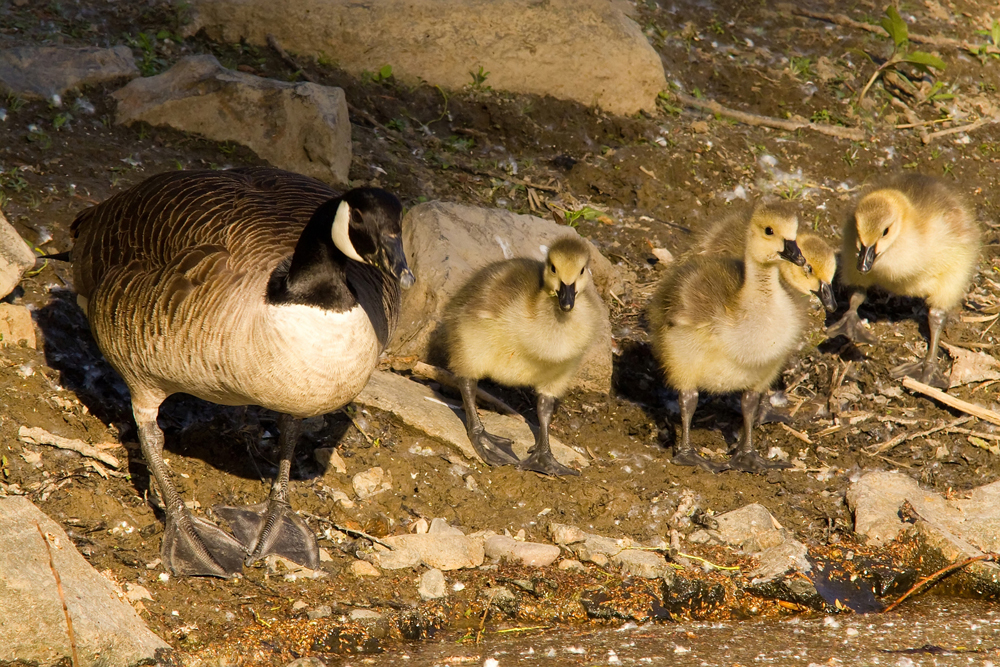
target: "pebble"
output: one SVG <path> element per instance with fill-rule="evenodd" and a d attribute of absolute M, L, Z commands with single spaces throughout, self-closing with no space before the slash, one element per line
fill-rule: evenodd
<path fill-rule="evenodd" d="M 486 555 L 491 558 L 498 559 L 505 559 L 534 567 L 542 567 L 550 565 L 558 558 L 561 552 L 558 546 L 532 542 L 521 541 L 502 535 L 493 535 L 486 538 L 484 545 Z"/>
<path fill-rule="evenodd" d="M 332 608 L 328 605 L 321 605 L 306 612 L 307 617 L 311 620 L 330 617 L 332 614 Z"/>
<path fill-rule="evenodd" d="M 564 559 L 558 563 L 558 569 L 569 571 L 574 571 L 581 572 L 586 570 L 585 566 L 579 560 L 571 559 Z"/>
<path fill-rule="evenodd" d="M 373 564 L 360 560 L 354 560 L 350 567 L 352 573 L 357 577 L 380 577 L 380 571 Z"/>
<path fill-rule="evenodd" d="M 441 598 L 446 596 L 447 592 L 445 578 L 443 572 L 438 569 L 430 569 L 421 576 L 418 588 L 418 592 L 423 600 L 428 600 Z"/>
<path fill-rule="evenodd" d="M 392 479 L 390 474 L 380 467 L 374 467 L 357 474 L 352 478 L 352 485 L 357 496 L 363 500 L 374 496 L 392 488 Z"/>
<path fill-rule="evenodd" d="M 382 615 L 377 611 L 370 609 L 353 609 L 349 616 L 351 620 L 355 621 L 374 620 L 381 619 Z"/>
<path fill-rule="evenodd" d="M 464 536 L 463 532 L 457 528 L 450 526 L 446 520 L 442 518 L 433 518 L 427 531 L 429 534 L 446 535 L 455 535 Z"/>

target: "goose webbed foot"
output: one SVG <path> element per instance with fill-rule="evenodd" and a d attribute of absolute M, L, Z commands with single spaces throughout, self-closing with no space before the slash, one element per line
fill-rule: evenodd
<path fill-rule="evenodd" d="M 930 361 L 922 360 L 902 364 L 895 367 L 890 370 L 890 374 L 892 378 L 897 379 L 906 376 L 911 377 L 931 386 L 943 389 L 947 389 L 950 383 L 948 378 L 941 369 L 937 360 Z"/>
<path fill-rule="evenodd" d="M 317 569 L 319 565 L 319 555 L 318 546 L 314 533 L 286 502 L 273 500 L 267 502 L 243 507 L 215 506 L 214 511 L 228 523 L 236 537 L 245 547 L 244 555 L 246 564 L 251 565 L 269 555 L 277 555 L 311 569 Z"/>
<path fill-rule="evenodd" d="M 735 470 L 755 474 L 760 474 L 775 469 L 787 469 L 793 466 L 785 461 L 768 461 L 755 451 L 748 452 L 738 452 L 732 456 L 728 464 L 729 468 Z"/>
<path fill-rule="evenodd" d="M 697 467 L 712 473 L 717 473 L 729 469 L 729 463 L 718 463 L 711 460 L 698 454 L 692 448 L 675 452 L 672 460 L 672 464 L 684 466 Z"/>
<path fill-rule="evenodd" d="M 848 311 L 838 322 L 827 328 L 826 334 L 830 339 L 840 335 L 844 335 L 852 341 L 873 344 L 877 342 L 877 337 L 868 329 L 867 329 L 856 311 Z"/>
<path fill-rule="evenodd" d="M 491 466 L 515 465 L 520 461 L 512 449 L 513 441 L 490 433 L 483 428 L 470 430 L 467 434 L 476 452 L 483 461 Z"/>
<path fill-rule="evenodd" d="M 548 448 L 533 448 L 529 453 L 528 457 L 520 461 L 517 465 L 519 470 L 529 470 L 552 476 L 564 476 L 569 475 L 576 476 L 581 475 L 579 471 L 564 465 L 557 461 Z"/>
<path fill-rule="evenodd" d="M 217 526 L 205 520 L 194 517 L 185 510 L 167 519 L 161 549 L 161 557 L 166 567 L 176 575 L 195 576 L 209 576 L 228 578 L 240 573 L 247 551 L 237 540 Z"/>

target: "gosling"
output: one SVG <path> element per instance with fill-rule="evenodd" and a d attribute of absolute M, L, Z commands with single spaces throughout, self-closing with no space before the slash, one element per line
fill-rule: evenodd
<path fill-rule="evenodd" d="M 319 566 L 315 535 L 289 505 L 289 474 L 301 419 L 334 411 L 353 399 L 365 386 L 394 327 L 400 304 L 399 288 L 413 283 L 401 245 L 400 202 L 388 192 L 367 187 L 339 194 L 315 179 L 269 168 L 249 168 L 226 171 L 179 171 L 157 175 L 79 214 L 71 226 L 75 243 L 70 253 L 78 296 L 102 353 L 128 384 L 142 451 L 165 504 L 166 522 L 161 548 L 163 564 L 176 574 L 228 577 L 267 555 L 276 554 L 312 568 Z M 215 511 L 231 525 L 235 538 L 211 522 L 194 517 L 176 489 L 162 455 L 164 435 L 156 421 L 161 403 L 170 395 L 181 391 L 223 405 L 256 404 L 279 412 L 280 462 L 268 501 L 247 507 L 217 507 Z"/>
<path fill-rule="evenodd" d="M 860 305 L 865 302 L 867 288 L 876 285 L 898 295 L 924 298 L 928 306 L 929 343 L 925 357 L 921 360 L 900 365 L 891 370 L 892 377 L 911 376 L 925 383 L 944 388 L 948 382 L 939 366 L 937 356 L 940 338 L 948 313 L 960 304 L 974 273 L 980 246 L 980 232 L 970 208 L 949 185 L 934 177 L 918 174 L 898 175 L 863 196 L 845 225 L 843 233 L 843 281 L 853 289 L 849 309 L 842 319 L 828 329 L 830 337 L 843 334 L 856 341 L 874 343 L 876 339 L 862 324 L 857 312 Z"/>
<path fill-rule="evenodd" d="M 796 243 L 798 218 L 782 207 L 761 204 L 748 216 L 744 260 L 715 256 L 693 256 L 677 265 L 660 283 L 648 308 L 653 350 L 668 380 L 679 392 L 682 428 L 680 443 L 676 444 L 673 462 L 679 465 L 697 466 L 712 472 L 729 469 L 758 473 L 768 469 L 789 467 L 785 462 L 768 463 L 754 448 L 753 429 L 762 391 L 770 386 L 801 338 L 804 317 L 795 299 L 780 283 L 779 267 L 788 261 L 803 267 L 805 260 Z M 743 426 L 740 442 L 729 463 L 719 464 L 697 454 L 690 443 L 690 426 L 700 389 L 721 393 L 742 391 L 741 403 Z"/>
<path fill-rule="evenodd" d="M 551 453 L 548 432 L 556 400 L 566 393 L 585 353 L 597 337 L 604 314 L 590 274 L 590 250 L 580 237 L 562 237 L 550 245 L 545 262 L 522 258 L 496 262 L 481 269 L 458 291 L 445 309 L 443 342 L 451 370 L 459 379 L 469 439 L 479 456 L 489 465 L 511 465 L 555 476 L 580 474 L 557 461 Z M 510 440 L 485 431 L 475 405 L 477 382 L 486 377 L 504 385 L 533 387 L 537 394 L 538 429 L 535 443 L 524 460 L 517 459 Z"/>

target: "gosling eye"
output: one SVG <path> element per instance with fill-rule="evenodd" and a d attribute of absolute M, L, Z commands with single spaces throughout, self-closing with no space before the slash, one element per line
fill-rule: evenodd
<path fill-rule="evenodd" d="M 579 275 L 583 275 L 586 269 L 586 267 L 582 268 Z"/>
<path fill-rule="evenodd" d="M 555 270 L 554 264 L 549 264 L 549 271 L 554 274 L 556 273 L 556 268 Z"/>
<path fill-rule="evenodd" d="M 767 226 L 764 231 L 766 235 L 771 236 L 775 233 L 774 232 L 772 228 L 773 227 Z"/>
<path fill-rule="evenodd" d="M 886 236 L 888 232 L 888 227 L 885 229 L 884 230 L 882 236 Z"/>

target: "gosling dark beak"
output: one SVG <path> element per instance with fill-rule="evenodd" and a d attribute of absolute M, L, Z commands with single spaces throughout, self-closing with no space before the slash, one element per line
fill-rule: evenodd
<path fill-rule="evenodd" d="M 837 303 L 834 297 L 832 286 L 828 283 L 821 280 L 817 292 L 822 304 L 827 311 L 832 312 L 836 311 L 837 307 Z"/>
<path fill-rule="evenodd" d="M 802 254 L 797 244 L 794 240 L 784 239 L 784 248 L 779 254 L 780 257 L 799 266 L 806 266 L 806 259 Z"/>
<path fill-rule="evenodd" d="M 575 283 L 568 285 L 561 283 L 557 293 L 561 310 L 565 312 L 572 310 L 575 304 L 576 287 Z"/>
<path fill-rule="evenodd" d="M 405 289 L 409 288 L 415 283 L 415 278 L 408 266 L 402 244 L 401 238 L 396 237 L 385 241 L 385 263 L 388 270 L 399 282 L 400 286 Z"/>
<path fill-rule="evenodd" d="M 859 272 L 864 273 L 870 271 L 876 258 L 876 245 L 868 246 L 861 245 L 858 256 L 857 268 Z"/>

